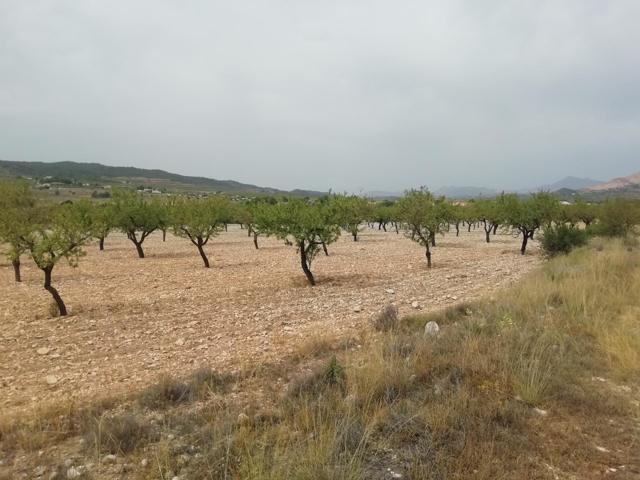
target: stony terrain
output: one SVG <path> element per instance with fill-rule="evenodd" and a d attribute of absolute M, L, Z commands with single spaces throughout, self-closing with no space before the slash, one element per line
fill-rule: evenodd
<path fill-rule="evenodd" d="M 249 362 L 268 360 L 290 352 L 296 344 L 314 335 L 354 333 L 387 303 L 395 303 L 403 314 L 437 308 L 483 295 L 519 278 L 540 262 L 535 243 L 525 257 L 518 254 L 518 240 L 507 234 L 497 234 L 489 245 L 483 242 L 483 231 L 439 237 L 432 271 L 426 268 L 423 248 L 399 234 L 367 229 L 356 244 L 346 235 L 329 248 L 330 256 L 319 255 L 312 266 L 319 284 L 312 289 L 306 283 L 294 248 L 274 239 L 260 239 L 261 250 L 255 250 L 245 231 L 235 226 L 211 241 L 207 248 L 213 268 L 204 269 L 196 250 L 188 241 L 168 235 L 165 243 L 158 232 L 145 241 L 146 259 L 138 259 L 132 244 L 121 234 L 110 235 L 103 253 L 92 244 L 76 269 L 61 264 L 54 271 L 54 283 L 70 308 L 70 316 L 58 319 L 50 315 L 51 296 L 41 288 L 41 273 L 25 259 L 22 284 L 14 284 L 10 267 L 4 261 L 0 266 L 0 395 L 0 407 L 4 412 L 31 408 L 42 401 L 64 398 L 84 399 L 146 386 L 164 372 L 181 376 L 205 365 L 232 371 Z"/>

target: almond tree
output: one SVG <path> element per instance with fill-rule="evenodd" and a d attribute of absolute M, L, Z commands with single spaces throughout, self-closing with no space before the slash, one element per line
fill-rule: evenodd
<path fill-rule="evenodd" d="M 491 233 L 495 234 L 499 225 L 504 221 L 505 214 L 503 206 L 504 201 L 501 199 L 480 199 L 475 202 L 475 213 L 478 219 L 483 225 L 485 233 L 486 243 L 490 243 L 490 235 Z"/>
<path fill-rule="evenodd" d="M 142 196 L 133 191 L 121 190 L 115 190 L 113 197 L 113 201 L 114 223 L 116 227 L 126 234 L 127 238 L 135 245 L 139 258 L 144 258 L 145 256 L 142 245 L 145 240 L 149 235 L 162 226 L 166 216 L 166 209 L 158 202 L 146 202 Z"/>
<path fill-rule="evenodd" d="M 559 203 L 557 199 L 547 192 L 542 192 L 531 195 L 531 197 L 525 200 L 520 199 L 514 194 L 504 196 L 505 204 L 505 217 L 508 224 L 519 231 L 522 235 L 521 254 L 525 254 L 529 239 L 533 238 L 534 233 L 541 228 L 549 226 L 552 222 L 558 218 L 559 210 Z"/>
<path fill-rule="evenodd" d="M 35 205 L 35 200 L 29 185 L 25 182 L 16 182 L 2 181 L 0 184 L 0 243 L 6 243 L 8 247 L 6 255 L 14 270 L 14 278 L 16 282 L 21 282 L 21 255 L 25 253 L 26 248 L 20 240 L 21 236 L 25 234 L 25 230 L 28 224 L 27 219 L 29 212 Z"/>
<path fill-rule="evenodd" d="M 112 205 L 108 203 L 94 203 L 91 213 L 92 229 L 92 234 L 98 241 L 100 251 L 104 251 L 104 243 L 106 238 L 114 227 L 114 214 Z"/>
<path fill-rule="evenodd" d="M 354 242 L 358 240 L 358 235 L 360 231 L 360 225 L 369 217 L 371 210 L 369 202 L 365 199 L 357 196 L 335 195 L 330 198 L 330 204 L 336 217 L 337 221 L 342 228 L 350 233 Z"/>
<path fill-rule="evenodd" d="M 224 228 L 230 207 L 230 201 L 225 197 L 215 196 L 202 199 L 178 199 L 171 207 L 169 219 L 174 232 L 178 236 L 188 238 L 196 246 L 206 269 L 211 266 L 203 247 L 209 242 L 210 238 L 218 235 Z"/>
<path fill-rule="evenodd" d="M 25 249 L 29 252 L 36 265 L 44 273 L 44 288 L 52 295 L 61 316 L 67 316 L 67 309 L 58 291 L 52 284 L 52 272 L 56 264 L 65 258 L 72 267 L 77 266 L 80 257 L 84 255 L 83 247 L 92 236 L 91 204 L 85 200 L 70 204 L 64 204 L 56 207 L 46 206 L 36 207 L 29 212 L 28 219 L 29 223 L 27 231 L 20 236 L 20 240 Z"/>
<path fill-rule="evenodd" d="M 406 193 L 397 203 L 399 217 L 402 221 L 407 236 L 421 245 L 425 248 L 425 253 L 428 268 L 432 268 L 432 259 L 431 248 L 432 238 L 440 231 L 440 227 L 443 219 L 432 194 L 427 190 L 423 188 L 419 190 L 412 190 Z"/>
<path fill-rule="evenodd" d="M 336 223 L 331 221 L 320 204 L 310 204 L 300 199 L 291 199 L 286 202 L 271 206 L 261 212 L 262 217 L 260 223 L 264 231 L 283 240 L 289 245 L 295 245 L 300 256 L 301 267 L 310 285 L 316 285 L 315 279 L 311 271 L 311 265 L 313 261 L 323 244 L 330 244 L 337 240 L 341 229 Z"/>
<path fill-rule="evenodd" d="M 273 197 L 265 196 L 267 197 L 258 197 L 250 200 L 240 206 L 240 217 L 242 221 L 247 227 L 248 236 L 253 237 L 253 243 L 256 249 L 259 249 L 258 239 L 261 235 L 268 234 L 267 228 L 264 226 L 268 224 L 269 212 L 269 206 L 277 204 L 277 200 Z"/>

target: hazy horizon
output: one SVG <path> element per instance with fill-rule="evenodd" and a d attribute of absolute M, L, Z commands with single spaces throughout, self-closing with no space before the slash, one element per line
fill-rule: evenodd
<path fill-rule="evenodd" d="M 314 2 L 257 1 L 247 4 L 212 2 L 171 3 L 144 1 L 134 2 L 0 1 L 0 159 L 20 161 L 72 161 L 165 170 L 179 174 L 232 180 L 275 188 L 347 191 L 400 191 L 412 187 L 476 186 L 497 189 L 518 189 L 549 184 L 568 176 L 606 180 L 640 171 L 640 58 L 638 54 L 640 1 L 569 0 L 565 2 L 467 1 L 409 2 L 401 6 L 378 1 Z"/>

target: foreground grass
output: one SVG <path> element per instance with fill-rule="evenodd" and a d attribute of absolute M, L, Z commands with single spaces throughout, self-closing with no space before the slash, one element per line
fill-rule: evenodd
<path fill-rule="evenodd" d="M 621 478 L 640 478 L 640 402 L 640 254 L 637 247 L 620 241 L 597 241 L 588 247 L 553 260 L 496 299 L 458 306 L 439 313 L 375 323 L 384 326 L 385 332 L 365 331 L 359 340 L 319 338 L 301 347 L 299 352 L 275 365 L 263 365 L 232 378 L 203 369 L 184 381 L 164 377 L 158 384 L 124 399 L 113 399 L 89 406 L 56 405 L 22 419 L 4 419 L 0 425 L 1 474 L 8 478 L 32 478 L 40 465 L 46 467 L 46 479 L 54 471 L 60 479 L 78 474 L 86 478 L 190 478 L 305 479 L 596 478 L 611 474 Z M 424 336 L 425 322 L 436 321 L 441 327 L 438 336 Z"/>

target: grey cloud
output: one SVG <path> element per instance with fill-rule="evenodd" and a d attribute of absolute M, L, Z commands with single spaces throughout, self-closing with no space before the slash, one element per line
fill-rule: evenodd
<path fill-rule="evenodd" d="M 373 189 L 401 190 L 415 185 L 473 184 L 507 189 L 553 182 L 566 174 L 606 178 L 640 170 L 640 96 L 636 93 L 640 78 L 639 31 L 640 3 L 634 1 L 463 1 L 403 2 L 363 1 L 323 2 L 272 0 L 244 2 L 82 1 L 49 1 L 29 2 L 0 0 L 0 159 L 53 161 L 71 160 L 167 169 L 175 172 L 233 179 L 278 187 L 346 190 Z"/>

